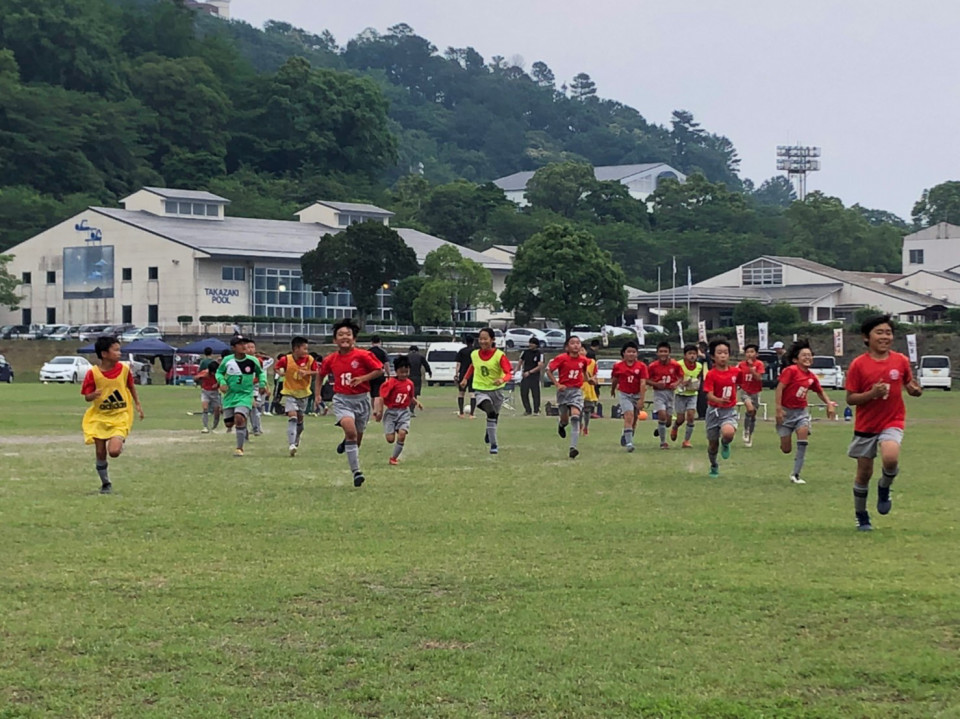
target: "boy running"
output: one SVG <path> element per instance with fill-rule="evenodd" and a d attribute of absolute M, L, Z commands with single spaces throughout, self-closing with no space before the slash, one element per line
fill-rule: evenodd
<path fill-rule="evenodd" d="M 813 355 L 807 340 L 801 340 L 793 343 L 787 355 L 787 367 L 780 373 L 775 395 L 777 432 L 780 437 L 780 449 L 785 455 L 791 452 L 791 436 L 794 431 L 797 435 L 797 449 L 792 473 L 789 479 L 794 484 L 806 484 L 800 476 L 808 443 L 811 419 L 808 409 L 807 395 L 811 391 L 819 396 L 827 407 L 827 418 L 833 418 L 835 405 L 824 393 L 818 379 L 810 370 L 813 360 Z"/>
<path fill-rule="evenodd" d="M 359 450 L 365 429 L 371 415 L 370 381 L 383 375 L 383 366 L 371 352 L 356 347 L 356 337 L 360 329 L 350 318 L 344 318 L 333 325 L 334 341 L 338 350 L 325 356 L 320 366 L 318 381 L 331 374 L 334 378 L 334 412 L 338 425 L 343 429 L 344 439 L 337 448 L 338 453 L 346 453 L 355 487 L 360 487 L 366 479 L 359 467 Z M 378 414 L 374 419 L 380 419 Z"/>
<path fill-rule="evenodd" d="M 472 362 L 472 354 L 476 348 L 474 340 L 466 335 L 461 338 L 464 346 L 457 352 L 455 366 L 455 379 L 458 389 L 458 416 L 461 420 L 465 417 L 464 410 L 464 403 L 465 395 L 469 393 L 469 417 L 474 420 L 477 402 L 473 386 L 469 382 L 465 385 L 461 384 Z"/>
<path fill-rule="evenodd" d="M 697 416 L 697 403 L 700 386 L 703 378 L 704 364 L 698 360 L 699 350 L 696 344 L 686 344 L 684 348 L 684 360 L 680 363 L 683 374 L 683 378 L 676 389 L 674 398 L 675 420 L 670 435 L 671 441 L 676 441 L 679 428 L 682 422 L 686 422 L 685 435 L 681 448 L 692 448 L 691 440 L 695 427 L 695 423 Z"/>
<path fill-rule="evenodd" d="M 661 449 L 670 449 L 667 440 L 667 430 L 671 422 L 671 412 L 674 407 L 675 388 L 683 381 L 684 374 L 680 363 L 670 357 L 671 349 L 669 342 L 663 341 L 658 344 L 657 351 L 657 358 L 651 362 L 648 368 L 649 374 L 649 383 L 654 389 L 653 412 L 657 414 L 658 420 L 658 426 L 655 436 L 659 437 Z"/>
<path fill-rule="evenodd" d="M 579 455 L 577 447 L 581 417 L 584 402 L 582 389 L 589 359 L 580 355 L 581 343 L 580 337 L 572 336 L 566 340 L 564 354 L 557 355 L 548 365 L 548 373 L 557 389 L 557 405 L 559 409 L 558 435 L 562 438 L 566 437 L 566 427 L 568 423 L 572 424 L 569 453 L 571 460 Z"/>
<path fill-rule="evenodd" d="M 646 382 L 648 375 L 648 367 L 642 362 L 638 361 L 638 344 L 632 340 L 626 342 L 621 349 L 622 361 L 616 362 L 611 371 L 611 397 L 616 397 L 619 390 L 619 404 L 623 421 L 623 429 L 620 442 L 627 452 L 634 452 L 633 438 L 639 411 L 642 407 L 646 391 Z"/>
<path fill-rule="evenodd" d="M 726 339 L 718 338 L 709 343 L 709 353 L 715 364 L 707 373 L 703 385 L 708 404 L 706 419 L 706 433 L 708 441 L 708 457 L 710 464 L 709 477 L 714 478 L 719 477 L 719 469 L 717 459 L 718 445 L 722 459 L 728 459 L 730 455 L 730 445 L 735 435 L 738 423 L 736 406 L 737 398 L 737 387 L 740 381 L 740 369 L 729 365 L 730 345 Z"/>
<path fill-rule="evenodd" d="M 460 388 L 466 388 L 471 381 L 475 394 L 476 406 L 486 414 L 487 418 L 484 440 L 490 447 L 490 454 L 498 455 L 497 428 L 499 413 L 503 403 L 502 387 L 512 378 L 512 366 L 505 354 L 495 347 L 495 336 L 491 328 L 482 328 L 478 334 L 479 349 L 474 350 L 471 354 L 471 364 L 460 381 Z"/>
<path fill-rule="evenodd" d="M 869 319 L 860 328 L 868 350 L 851 363 L 846 380 L 846 403 L 855 407 L 854 436 L 847 454 L 858 461 L 853 491 L 855 510 L 859 531 L 872 530 L 869 514 L 866 508 L 869 482 L 873 472 L 874 460 L 879 450 L 882 466 L 878 487 L 877 512 L 885 516 L 892 509 L 891 486 L 899 471 L 899 457 L 905 422 L 905 408 L 902 396 L 903 388 L 910 396 L 919 397 L 923 391 L 914 377 L 907 357 L 891 350 L 893 339 L 893 325 L 889 314 Z"/>
<path fill-rule="evenodd" d="M 589 432 L 589 425 L 592 414 L 595 410 L 599 400 L 597 390 L 597 382 L 596 378 L 597 368 L 597 363 L 595 359 L 591 359 L 587 357 L 587 349 L 581 345 L 580 355 L 588 359 L 585 381 L 582 388 L 584 400 L 583 412 L 581 422 L 582 436 L 588 436 Z M 537 381 L 540 382 L 539 371 L 537 372 Z"/>
<path fill-rule="evenodd" d="M 304 426 L 304 416 L 307 410 L 311 394 L 314 394 L 315 403 L 319 404 L 320 383 L 311 391 L 312 378 L 319 372 L 319 365 L 309 352 L 309 344 L 306 338 L 298 336 L 292 339 L 291 344 L 292 352 L 279 358 L 276 362 L 275 369 L 277 375 L 283 379 L 283 386 L 281 390 L 284 411 L 288 418 L 287 435 L 290 457 L 296 456 Z"/>
<path fill-rule="evenodd" d="M 209 412 L 213 412 L 213 428 L 214 432 L 219 424 L 222 412 L 222 403 L 216 373 L 219 363 L 211 357 L 212 351 L 209 347 L 205 349 L 205 359 L 201 360 L 196 378 L 201 389 L 202 413 L 202 426 L 201 433 L 209 433 Z"/>
<path fill-rule="evenodd" d="M 400 356 L 394 360 L 395 375 L 381 384 L 380 396 L 384 410 L 382 418 L 386 442 L 392 444 L 397 440 L 388 464 L 395 465 L 399 464 L 399 458 L 404 448 L 405 440 L 409 432 L 411 415 L 411 404 L 415 404 L 421 411 L 424 407 L 414 395 L 414 385 L 410 377 L 411 366 L 408 357 Z"/>
<path fill-rule="evenodd" d="M 272 357 L 258 354 L 256 350 L 256 342 L 248 338 L 245 348 L 245 354 L 255 359 L 260 365 L 264 372 L 262 382 L 258 377 L 254 379 L 254 396 L 250 416 L 250 426 L 253 436 L 262 436 L 261 410 L 264 395 L 269 393 L 266 387 L 266 371 L 272 367 L 275 361 Z"/>
<path fill-rule="evenodd" d="M 762 390 L 762 380 L 765 369 L 764 363 L 757 358 L 759 349 L 756 344 L 747 344 L 744 349 L 745 359 L 738 366 L 741 372 L 741 390 L 740 394 L 745 410 L 743 436 L 745 447 L 752 447 L 752 439 L 755 427 L 757 410 L 760 403 L 760 394 Z"/>
<path fill-rule="evenodd" d="M 244 457 L 243 447 L 248 435 L 247 424 L 253 407 L 255 387 L 255 380 L 261 383 L 266 383 L 266 376 L 258 360 L 246 354 L 246 347 L 249 340 L 241 336 L 236 336 L 231 340 L 232 354 L 223 359 L 216 371 L 216 378 L 223 396 L 223 417 L 225 426 L 229 429 L 236 427 L 236 446 L 234 457 Z"/>
<path fill-rule="evenodd" d="M 82 422 L 85 444 L 95 444 L 96 469 L 101 482 L 100 494 L 109 494 L 113 488 L 108 475 L 108 456 L 115 458 L 120 456 L 126 438 L 132 427 L 135 407 L 142 422 L 144 414 L 129 366 L 121 362 L 120 343 L 114 337 L 99 337 L 95 344 L 95 352 L 100 362 L 99 366 L 92 367 L 85 375 L 81 390 L 86 402 L 91 404 L 84 414 Z"/>

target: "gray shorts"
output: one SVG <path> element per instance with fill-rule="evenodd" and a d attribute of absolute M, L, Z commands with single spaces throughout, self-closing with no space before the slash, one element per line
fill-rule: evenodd
<path fill-rule="evenodd" d="M 662 410 L 669 412 L 673 410 L 675 402 L 675 394 L 673 389 L 661 389 L 654 390 L 653 406 L 652 411 L 656 413 Z"/>
<path fill-rule="evenodd" d="M 760 401 L 759 403 L 760 393 L 752 393 L 754 394 L 747 393 L 741 390 L 740 393 L 740 401 L 745 403 L 748 399 L 753 405 L 755 410 L 759 407 Z"/>
<path fill-rule="evenodd" d="M 562 409 L 563 407 L 576 408 L 579 410 L 583 410 L 583 394 L 581 388 L 576 388 L 558 387 L 557 394 L 557 405 Z"/>
<path fill-rule="evenodd" d="M 678 417 L 683 415 L 688 411 L 697 411 L 697 395 L 684 395 L 676 394 L 674 400 L 674 409 L 675 413 Z"/>
<path fill-rule="evenodd" d="M 788 437 L 794 432 L 803 427 L 810 428 L 811 418 L 807 408 L 784 408 L 784 420 L 782 424 L 778 424 L 776 428 L 777 432 L 780 437 Z"/>
<path fill-rule="evenodd" d="M 619 392 L 619 406 L 621 413 L 625 413 L 630 412 L 635 413 L 637 412 L 640 399 L 639 394 L 630 394 L 622 392 Z"/>
<path fill-rule="evenodd" d="M 223 408 L 223 418 L 225 422 L 233 422 L 235 415 L 241 415 L 248 419 L 252 411 L 250 407 L 242 406 L 235 407 Z"/>
<path fill-rule="evenodd" d="M 722 426 L 727 425 L 731 425 L 735 431 L 738 426 L 738 415 L 736 407 L 726 408 L 721 408 L 708 406 L 706 417 L 706 436 L 708 441 L 719 440 Z"/>
<path fill-rule="evenodd" d="M 411 419 L 411 412 L 409 408 L 397 408 L 391 409 L 389 408 L 384 411 L 383 420 L 384 434 L 393 434 L 400 430 L 409 432 Z"/>
<path fill-rule="evenodd" d="M 475 390 L 475 397 L 478 408 L 485 400 L 491 402 L 495 414 L 499 414 L 504 401 L 502 390 L 497 389 L 493 390 Z"/>
<path fill-rule="evenodd" d="M 309 397 L 298 398 L 293 396 L 286 395 L 282 395 L 283 401 L 284 411 L 288 413 L 291 412 L 305 413 L 309 402 Z"/>
<path fill-rule="evenodd" d="M 222 407 L 222 396 L 219 390 L 201 390 L 201 398 L 202 402 L 207 403 L 209 408 L 212 409 Z"/>
<path fill-rule="evenodd" d="M 334 415 L 338 421 L 347 418 L 353 419 L 358 433 L 363 433 L 370 418 L 371 410 L 370 398 L 368 393 L 353 395 L 340 394 L 336 393 L 333 399 Z"/>
<path fill-rule="evenodd" d="M 848 456 L 852 458 L 868 458 L 872 459 L 876 457 L 880 442 L 893 441 L 900 445 L 903 439 L 904 431 L 899 428 L 887 428 L 877 435 L 869 437 L 854 435 L 848 449 Z"/>

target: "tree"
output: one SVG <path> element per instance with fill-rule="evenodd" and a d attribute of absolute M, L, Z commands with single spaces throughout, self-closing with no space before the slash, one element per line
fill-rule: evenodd
<path fill-rule="evenodd" d="M 426 255 L 423 268 L 425 281 L 413 305 L 413 313 L 417 325 L 434 323 L 441 324 L 450 321 L 455 330 L 459 314 L 464 311 L 492 305 L 497 299 L 492 289 L 492 279 L 490 271 L 478 263 L 462 256 L 457 248 L 451 245 L 444 245 Z"/>
<path fill-rule="evenodd" d="M 947 222 L 953 224 L 960 224 L 960 181 L 948 181 L 924 190 L 921 197 L 915 204 L 912 211 L 912 218 L 915 225 L 919 228 L 930 226 L 942 222 Z"/>
<path fill-rule="evenodd" d="M 789 332 L 801 322 L 800 310 L 786 302 L 780 302 L 773 303 L 767 310 L 768 320 L 770 324 L 770 331 L 776 334 L 785 334 Z"/>
<path fill-rule="evenodd" d="M 754 191 L 749 194 L 756 204 L 785 208 L 797 199 L 793 185 L 788 178 L 781 175 L 767 179 Z"/>
<path fill-rule="evenodd" d="M 553 88 L 555 85 L 555 76 L 552 70 L 543 61 L 537 61 L 532 66 L 531 70 L 532 76 L 536 83 L 541 87 Z"/>
<path fill-rule="evenodd" d="M 585 73 L 579 73 L 574 77 L 570 87 L 571 98 L 578 101 L 583 102 L 596 98 L 597 89 L 589 74 Z"/>
<path fill-rule="evenodd" d="M 338 235 L 327 234 L 322 237 L 316 248 L 305 253 L 301 261 L 304 281 L 325 292 L 343 289 L 350 290 L 361 324 L 377 309 L 377 293 L 385 283 L 417 273 L 418 267 L 415 251 L 405 244 L 397 232 L 379 222 L 369 221 L 350 226 Z"/>
<path fill-rule="evenodd" d="M 6 270 L 6 265 L 13 259 L 13 255 L 0 255 L 0 304 L 8 306 L 9 310 L 13 311 L 17 309 L 21 298 L 15 291 L 20 281 Z"/>
<path fill-rule="evenodd" d="M 488 214 L 498 207 L 514 207 L 512 203 L 506 199 L 501 189 L 491 183 L 480 186 L 461 180 L 456 182 L 435 187 L 421 209 L 420 216 L 431 232 L 449 241 L 462 245 L 468 245 L 474 236 L 486 225 Z"/>
<path fill-rule="evenodd" d="M 427 279 L 421 275 L 413 275 L 401 279 L 393 289 L 391 298 L 394 316 L 398 323 L 412 324 L 419 330 L 419 326 L 415 321 L 413 305 Z"/>
<path fill-rule="evenodd" d="M 570 219 L 576 216 L 582 197 L 597 187 L 593 167 L 586 163 L 574 162 L 549 164 L 537 170 L 526 186 L 526 198 L 532 206 L 548 209 Z"/>
<path fill-rule="evenodd" d="M 867 320 L 885 313 L 881 309 L 874 306 L 863 306 L 854 311 L 852 318 L 853 326 L 859 331 L 860 326 Z"/>
<path fill-rule="evenodd" d="M 501 301 L 506 309 L 555 320 L 563 326 L 568 336 L 572 328 L 577 324 L 599 325 L 606 319 L 621 314 L 626 305 L 623 273 L 607 252 L 601 250 L 593 236 L 588 232 L 565 225 L 553 224 L 532 237 L 518 249 L 513 270 L 507 278 Z"/>
<path fill-rule="evenodd" d="M 769 321 L 769 312 L 767 307 L 757 300 L 751 299 L 743 299 L 734 307 L 733 314 L 733 321 L 735 325 L 755 326 L 760 322 Z"/>

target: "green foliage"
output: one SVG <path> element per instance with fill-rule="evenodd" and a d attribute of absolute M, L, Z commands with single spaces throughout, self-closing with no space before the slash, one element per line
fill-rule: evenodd
<path fill-rule="evenodd" d="M 854 328 L 858 331 L 862 324 L 869 319 L 884 314 L 882 310 L 874 306 L 868 306 L 870 305 L 861 307 L 854 311 L 851 319 Z"/>
<path fill-rule="evenodd" d="M 423 269 L 425 280 L 412 307 L 416 325 L 435 324 L 450 322 L 455 326 L 459 312 L 493 305 L 496 300 L 492 287 L 492 279 L 490 271 L 475 261 L 463 257 L 453 245 L 444 245 L 432 251 L 426 256 Z"/>
<path fill-rule="evenodd" d="M 415 274 L 418 270 L 416 255 L 394 230 L 378 222 L 369 221 L 350 226 L 336 235 L 327 234 L 322 237 L 316 249 L 308 251 L 301 260 L 304 281 L 325 292 L 346 287 L 351 293 L 362 323 L 377 308 L 377 293 L 384 283 Z"/>
<path fill-rule="evenodd" d="M 784 334 L 789 332 L 801 322 L 800 310 L 786 302 L 778 302 L 771 305 L 767 309 L 767 317 L 770 324 L 770 332 L 778 334 Z"/>
<path fill-rule="evenodd" d="M 686 308 L 674 308 L 667 311 L 658 323 L 668 330 L 668 333 L 673 331 L 677 327 L 677 322 L 681 322 L 685 329 L 691 327 L 691 320 Z"/>
<path fill-rule="evenodd" d="M 16 293 L 16 289 L 19 285 L 19 279 L 7 271 L 6 266 L 13 259 L 13 255 L 6 255 L 0 254 L 0 305 L 6 305 L 10 311 L 18 309 L 21 297 Z"/>
<path fill-rule="evenodd" d="M 413 305 L 427 280 L 421 275 L 412 275 L 399 281 L 392 291 L 392 303 L 394 316 L 399 323 L 410 324 L 419 327 L 415 320 Z"/>
<path fill-rule="evenodd" d="M 0 217 L 4 218 L 0 231 L 0 251 L 5 250 L 54 225 L 92 205 L 98 204 L 98 198 L 80 194 L 71 194 L 59 199 L 48 195 L 44 195 L 27 186 L 0 187 Z"/>
<path fill-rule="evenodd" d="M 780 175 L 763 181 L 759 187 L 749 195 L 755 204 L 782 208 L 789 207 L 797 198 L 793 185 L 787 177 Z"/>
<path fill-rule="evenodd" d="M 556 319 L 568 333 L 573 326 L 580 324 L 599 325 L 605 318 L 622 313 L 627 301 L 622 270 L 613 262 L 609 254 L 600 249 L 591 233 L 566 225 L 550 225 L 519 247 L 513 270 L 506 280 L 506 287 L 500 299 L 507 310 L 519 310 L 525 314 Z"/>
<path fill-rule="evenodd" d="M 945 314 L 948 322 L 954 325 L 960 325 L 960 308 L 956 307 L 947 309 Z"/>
<path fill-rule="evenodd" d="M 567 218 L 575 217 L 580 206 L 581 198 L 595 189 L 596 183 L 593 167 L 587 163 L 567 162 L 548 165 L 537 170 L 527 185 L 526 199 L 532 206 L 549 210 Z"/>
<path fill-rule="evenodd" d="M 428 228 L 431 233 L 449 241 L 462 245 L 468 245 L 474 237 L 481 233 L 486 226 L 490 213 L 498 209 L 516 211 L 515 205 L 506 199 L 502 190 L 490 183 L 480 186 L 461 180 L 450 184 L 434 187 L 415 216 Z M 407 187 L 413 190 L 413 182 L 407 181 Z"/>
<path fill-rule="evenodd" d="M 751 299 L 743 299 L 734 307 L 733 314 L 733 321 L 735 325 L 742 325 L 754 327 L 760 322 L 769 321 L 769 309 L 757 300 Z"/>
<path fill-rule="evenodd" d="M 920 228 L 930 226 L 942 222 L 947 222 L 953 224 L 960 224 L 960 181 L 948 181 L 924 190 L 920 199 L 916 202 L 912 210 L 912 218 L 916 227 Z"/>

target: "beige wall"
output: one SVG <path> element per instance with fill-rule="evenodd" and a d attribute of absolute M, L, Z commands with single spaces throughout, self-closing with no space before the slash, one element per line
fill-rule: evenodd
<path fill-rule="evenodd" d="M 920 272 L 894 281 L 892 285 L 924 294 L 930 292 L 931 302 L 942 302 L 944 297 L 951 303 L 960 304 L 960 277 L 953 281 L 924 272 Z"/>

